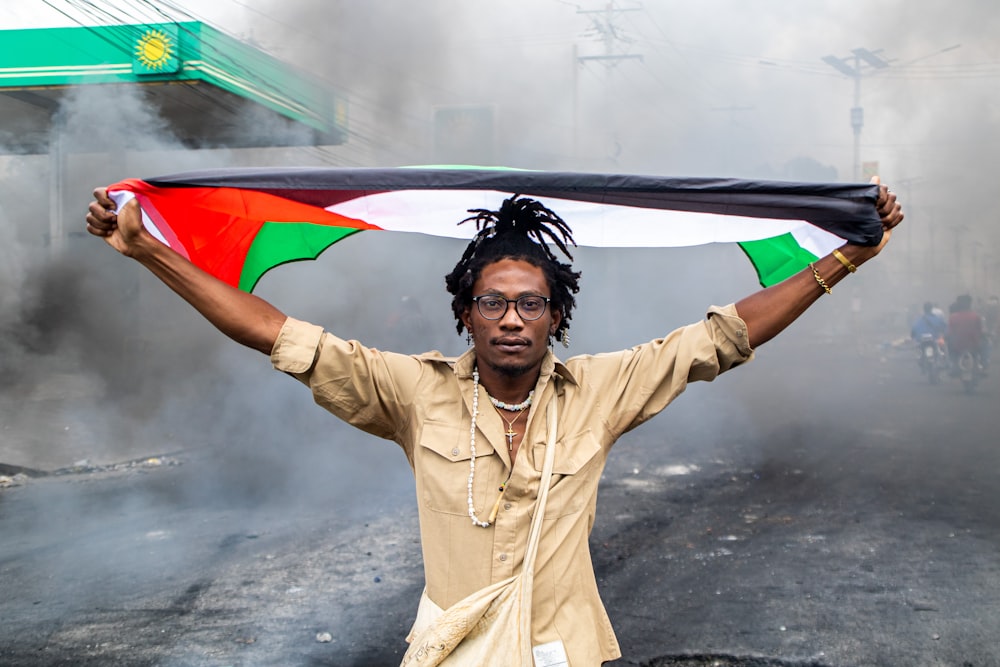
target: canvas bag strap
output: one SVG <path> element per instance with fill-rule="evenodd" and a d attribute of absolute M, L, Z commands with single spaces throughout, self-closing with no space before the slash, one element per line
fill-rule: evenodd
<path fill-rule="evenodd" d="M 558 422 L 556 397 L 552 398 L 547 407 L 547 441 L 543 466 L 535 512 L 531 523 L 524 561 L 519 583 L 521 587 L 519 623 L 519 634 L 521 638 L 522 665 L 533 665 L 533 658 L 531 652 L 531 617 L 534 568 L 544 517 L 555 454 Z"/>
<path fill-rule="evenodd" d="M 554 396 L 547 408 L 547 441 L 543 466 L 535 512 L 531 524 L 524 562 L 523 572 L 533 573 L 534 562 L 540 537 L 554 461 L 557 433 L 557 412 L 556 399 Z"/>

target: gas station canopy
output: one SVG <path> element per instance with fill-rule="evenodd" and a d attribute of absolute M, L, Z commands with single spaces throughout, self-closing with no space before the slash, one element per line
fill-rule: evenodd
<path fill-rule="evenodd" d="M 294 68 L 253 47 L 200 22 L 171 23 L 0 31 L 0 148 L 15 153 L 48 153 L 50 133 L 63 99 L 76 86 L 137 87 L 144 103 L 164 120 L 165 124 L 181 143 L 190 148 L 249 147 L 340 144 L 346 140 L 347 102 L 336 96 L 325 82 Z M 81 150 L 101 147 L 74 146 Z"/>

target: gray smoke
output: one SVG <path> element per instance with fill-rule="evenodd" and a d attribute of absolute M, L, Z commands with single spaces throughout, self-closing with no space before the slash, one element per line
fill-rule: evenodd
<path fill-rule="evenodd" d="M 673 444 L 675 455 L 734 429 L 751 439 L 768 431 L 746 397 L 759 381 L 786 410 L 811 399 L 795 380 L 810 345 L 843 343 L 870 350 L 907 334 L 910 307 L 930 298 L 944 305 L 962 290 L 980 296 L 998 291 L 992 174 L 997 145 L 1000 11 L 992 0 L 951 5 L 913 1 L 646 3 L 636 10 L 601 14 L 606 2 L 329 1 L 281 0 L 233 9 L 227 29 L 319 77 L 350 100 L 350 137 L 344 146 L 263 150 L 188 150 L 143 102 L 141 91 L 78 90 L 63 107 L 70 173 L 63 209 L 70 232 L 64 254 L 54 256 L 45 240 L 48 160 L 38 156 L 0 157 L 0 363 L 4 442 L 0 462 L 51 469 L 183 451 L 203 468 L 179 494 L 186 499 L 232 498 L 237 503 L 342 501 L 359 488 L 408 491 L 410 474 L 394 446 L 354 432 L 312 405 L 305 389 L 271 371 L 266 358 L 231 344 L 138 267 L 83 232 L 83 215 L 92 188 L 127 177 L 146 177 L 196 168 L 298 165 L 389 166 L 457 161 L 539 169 L 841 181 L 851 180 L 853 82 L 821 61 L 829 53 L 844 58 L 859 46 L 881 53 L 892 65 L 862 78 L 862 161 L 877 161 L 883 178 L 903 197 L 908 218 L 884 256 L 834 291 L 734 380 L 692 389 L 674 413 L 659 417 L 637 435 L 662 442 L 666 429 L 697 437 Z M 463 249 L 460 242 L 388 234 L 388 239 L 359 235 L 338 244 L 316 262 L 281 267 L 264 278 L 255 292 L 293 316 L 323 324 L 341 336 L 407 352 L 436 348 L 453 355 L 462 352 L 442 282 Z M 708 305 L 731 303 L 756 288 L 755 276 L 738 247 L 722 246 L 671 250 L 575 251 L 584 280 L 567 355 L 633 345 L 700 318 Z M 422 322 L 404 330 L 392 326 L 397 314 L 419 308 Z M 269 131 L 248 120 L 245 132 Z"/>
<path fill-rule="evenodd" d="M 884 2 L 849 9 L 830 1 L 777 9 L 738 3 L 634 7 L 522 1 L 497 5 L 448 1 L 411 3 L 285 2 L 232 11 L 225 27 L 317 76 L 350 100 L 350 139 L 345 145 L 308 149 L 184 151 L 161 119 L 147 111 L 140 93 L 78 90 L 66 99 L 63 111 L 70 175 L 64 208 L 72 233 L 67 254 L 52 264 L 36 224 L 38 201 L 45 201 L 46 159 L 28 156 L 5 158 L 3 295 L 4 367 L 16 370 L 21 384 L 38 388 L 38 374 L 22 372 L 27 358 L 64 359 L 101 392 L 125 394 L 116 404 L 144 437 L 163 415 L 187 410 L 176 403 L 176 382 L 211 388 L 245 385 L 232 379 L 260 360 L 242 356 L 134 266 L 80 233 L 80 217 L 92 186 L 130 176 L 147 176 L 198 167 L 295 164 L 396 165 L 446 161 L 457 155 L 464 161 L 534 168 L 815 180 L 851 179 L 853 82 L 820 60 L 830 54 L 845 58 L 858 46 L 875 51 L 891 63 L 885 70 L 865 71 L 861 87 L 865 118 L 860 152 L 905 199 L 909 221 L 885 256 L 787 335 L 842 330 L 845 309 L 889 338 L 902 333 L 911 305 L 930 298 L 944 303 L 959 291 L 996 291 L 995 226 L 988 225 L 989 158 L 995 152 L 997 104 L 990 81 L 997 75 L 991 28 L 1000 20 L 991 3 L 973 3 L 960 13 L 929 3 Z M 263 280 L 257 291 L 289 311 L 380 347 L 460 351 L 440 281 L 458 253 L 454 242 L 406 238 L 373 244 L 360 237 L 346 242 L 312 265 L 282 268 Z M 706 304 L 731 302 L 754 288 L 753 276 L 738 249 L 723 247 L 662 251 L 577 251 L 585 285 L 573 329 L 578 352 L 633 344 L 700 316 Z M 429 326 L 418 336 L 389 331 L 395 305 L 418 305 Z M 186 429 L 231 441 L 219 408 L 197 402 L 213 426 L 183 418 Z M 190 437 L 161 422 L 162 439 Z M 246 399 L 222 391 L 221 403 L 246 404 Z M 133 356 L 125 368 L 113 360 L 125 351 Z M 321 298 L 302 284 L 326 285 Z M 246 132 L 269 132 L 248 119 Z"/>

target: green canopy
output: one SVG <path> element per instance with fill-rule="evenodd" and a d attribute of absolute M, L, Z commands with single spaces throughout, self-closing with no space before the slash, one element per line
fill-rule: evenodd
<path fill-rule="evenodd" d="M 183 143 L 192 147 L 253 147 L 344 143 L 346 136 L 346 101 L 332 92 L 328 83 L 281 62 L 262 51 L 199 22 L 170 23 L 0 31 L 0 146 L 11 152 L 45 152 L 53 113 L 58 110 L 61 98 L 73 87 L 83 85 L 118 86 L 141 86 L 144 100 L 167 121 L 169 128 Z"/>

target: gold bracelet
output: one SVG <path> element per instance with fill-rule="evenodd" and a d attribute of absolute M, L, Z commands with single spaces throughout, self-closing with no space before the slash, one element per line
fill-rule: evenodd
<path fill-rule="evenodd" d="M 828 294 L 832 293 L 831 289 L 825 281 L 821 276 L 818 271 L 814 264 L 810 263 L 809 266 L 812 270 L 814 277 L 816 281 L 823 290 Z"/>
<path fill-rule="evenodd" d="M 851 273 L 855 273 L 857 271 L 857 267 L 838 249 L 834 249 L 831 254 L 842 263 L 841 264 Z"/>

